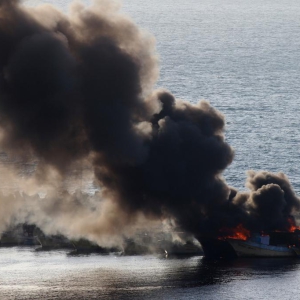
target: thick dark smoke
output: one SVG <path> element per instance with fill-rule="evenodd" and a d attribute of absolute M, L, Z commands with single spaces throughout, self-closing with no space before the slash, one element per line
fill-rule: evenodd
<path fill-rule="evenodd" d="M 295 221 L 292 215 L 300 209 L 300 203 L 299 199 L 294 192 L 287 177 L 282 173 L 275 174 L 264 172 L 255 173 L 250 171 L 248 174 L 248 178 L 247 185 L 251 191 L 248 201 L 248 209 L 252 218 L 256 222 L 251 226 L 257 230 L 269 231 L 272 230 L 288 230 Z"/>
<path fill-rule="evenodd" d="M 0 0 L 0 110 L 1 146 L 6 152 L 23 157 L 37 157 L 39 162 L 39 178 L 49 178 L 49 168 L 54 168 L 64 177 L 68 170 L 81 163 L 90 162 L 101 190 L 101 197 L 116 206 L 110 227 L 121 217 L 127 223 L 134 223 L 139 213 L 150 219 L 172 218 L 178 227 L 196 235 L 219 235 L 222 228 L 233 229 L 240 224 L 252 231 L 287 230 L 294 221 L 292 213 L 300 208 L 299 198 L 295 195 L 286 177 L 282 174 L 271 174 L 266 172 L 249 174 L 248 185 L 251 193 L 240 193 L 227 186 L 222 177 L 223 170 L 233 161 L 234 152 L 224 139 L 224 116 L 206 102 L 195 105 L 176 99 L 167 90 L 151 91 L 157 78 L 157 59 L 152 38 L 135 26 L 131 20 L 121 14 L 114 5 L 99 0 L 91 9 L 76 3 L 68 16 L 50 6 L 42 6 L 38 8 L 26 8 L 18 1 Z M 111 230 L 102 221 L 94 223 L 104 228 L 92 229 L 102 234 Z M 55 207 L 61 219 L 61 205 L 56 205 L 47 209 L 52 215 Z M 82 216 L 98 218 L 94 210 L 92 214 L 86 213 L 83 208 Z M 76 213 L 71 217 L 81 218 L 76 200 Z M 67 214 L 73 201 L 68 200 Z M 121 230 L 122 225 L 116 225 L 117 230 Z M 60 223 L 68 227 L 68 221 Z M 52 201 L 52 197 L 43 201 Z"/>

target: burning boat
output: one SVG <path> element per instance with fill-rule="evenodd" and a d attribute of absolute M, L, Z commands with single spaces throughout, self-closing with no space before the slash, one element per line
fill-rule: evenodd
<path fill-rule="evenodd" d="M 300 256 L 300 230 L 298 229 L 291 232 L 276 231 L 265 234 L 251 234 L 244 229 L 235 235 L 215 238 L 201 237 L 198 238 L 202 246 L 204 253 L 207 258 L 226 258 L 249 257 L 296 257 Z"/>
<path fill-rule="evenodd" d="M 256 235 L 245 241 L 236 239 L 228 239 L 228 243 L 231 245 L 235 252 L 237 257 L 288 257 L 299 256 L 300 252 L 299 243 L 300 234 L 296 232 L 273 232 L 268 235 Z"/>

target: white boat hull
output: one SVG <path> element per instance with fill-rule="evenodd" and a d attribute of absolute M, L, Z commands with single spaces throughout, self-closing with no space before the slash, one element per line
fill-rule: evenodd
<path fill-rule="evenodd" d="M 260 244 L 255 242 L 250 241 L 234 240 L 228 240 L 228 241 L 234 249 L 238 257 L 291 257 L 296 256 L 296 252 L 291 248 L 284 246 L 276 246 Z"/>

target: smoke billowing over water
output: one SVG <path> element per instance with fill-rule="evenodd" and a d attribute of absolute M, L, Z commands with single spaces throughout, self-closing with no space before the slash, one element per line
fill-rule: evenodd
<path fill-rule="evenodd" d="M 118 4 L 110 1 L 96 1 L 90 8 L 77 3 L 72 5 L 68 16 L 49 4 L 30 9 L 17 1 L 0 0 L 0 121 L 2 150 L 24 160 L 33 158 L 37 160 L 37 169 L 31 178 L 19 179 L 12 170 L 6 170 L 12 181 L 19 181 L 23 195 L 4 195 L 1 199 L 1 229 L 14 222 L 24 222 L 35 223 L 48 233 L 60 232 L 71 237 L 86 237 L 101 244 L 114 244 L 125 234 L 137 227 L 168 219 L 180 229 L 196 235 L 216 235 L 228 234 L 240 225 L 251 231 L 289 230 L 294 223 L 293 213 L 300 209 L 300 202 L 285 175 L 249 171 L 247 185 L 251 192 L 241 194 L 228 186 L 222 176 L 222 172 L 233 160 L 234 152 L 224 139 L 224 116 L 204 100 L 196 105 L 177 99 L 167 90 L 153 90 L 158 74 L 158 61 L 153 37 L 139 28 L 127 17 L 120 13 Z M 92 170 L 99 192 L 92 196 L 83 194 L 79 191 L 72 195 L 64 191 L 60 183 L 68 176 L 70 170 L 84 167 Z M 38 193 L 43 186 L 48 194 L 43 198 L 39 198 Z"/>

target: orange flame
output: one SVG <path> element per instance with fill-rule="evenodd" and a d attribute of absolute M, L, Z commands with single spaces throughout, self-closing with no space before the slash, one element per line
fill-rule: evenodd
<path fill-rule="evenodd" d="M 220 230 L 221 233 L 225 233 L 225 235 L 221 235 L 223 236 L 218 238 L 220 239 L 232 239 L 247 240 L 250 236 L 250 231 L 244 228 L 242 224 L 239 224 L 237 227 L 232 229 L 224 228 Z M 227 232 L 227 236 L 226 234 Z"/>
<path fill-rule="evenodd" d="M 289 218 L 288 221 L 290 226 L 288 230 L 290 232 L 294 232 L 296 230 L 300 230 L 300 227 L 298 226 L 296 226 L 295 221 L 293 218 Z"/>

